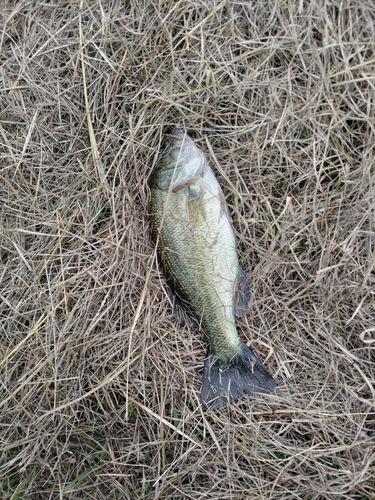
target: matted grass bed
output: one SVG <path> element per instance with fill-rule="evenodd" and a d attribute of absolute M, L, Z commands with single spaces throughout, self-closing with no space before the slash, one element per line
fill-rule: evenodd
<path fill-rule="evenodd" d="M 374 351 L 375 343 L 375 3 L 371 0 L 335 1 L 209 1 L 24 1 L 2 1 L 0 16 L 0 277 L 1 342 L 0 347 L 0 497 L 6 499 L 375 499 Z M 238 331 L 275 377 L 279 386 L 274 394 L 243 398 L 219 410 L 203 411 L 198 399 L 207 344 L 202 334 L 189 326 L 179 327 L 173 318 L 149 229 L 149 178 L 156 161 L 164 132 L 174 125 L 189 133 L 207 156 L 226 195 L 234 223 L 240 261 L 251 283 L 255 298 L 251 313 L 238 321 Z"/>

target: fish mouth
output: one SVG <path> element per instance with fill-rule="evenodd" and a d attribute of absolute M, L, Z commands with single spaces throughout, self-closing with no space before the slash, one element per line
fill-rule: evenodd
<path fill-rule="evenodd" d="M 173 149 L 182 150 L 185 146 L 190 147 L 195 144 L 192 139 L 186 132 L 183 132 L 175 128 L 174 130 L 165 135 L 163 143 L 165 150 L 171 151 Z"/>
<path fill-rule="evenodd" d="M 201 153 L 197 148 L 192 138 L 185 132 L 176 129 L 165 135 L 160 153 L 161 160 L 169 155 L 173 156 L 173 159 L 170 164 L 163 163 L 159 166 L 164 170 L 171 170 L 175 169 L 176 163 L 181 164 L 187 163 L 193 157 L 200 157 Z M 203 163 L 203 157 L 200 162 Z"/>
<path fill-rule="evenodd" d="M 191 138 L 186 132 L 182 132 L 180 129 L 176 128 L 168 127 L 163 135 L 163 139 L 161 147 L 159 149 L 159 156 L 162 157 L 169 152 L 177 146 L 177 141 L 181 142 L 180 149 L 184 146 L 185 139 L 187 138 L 187 142 L 192 142 Z"/>
<path fill-rule="evenodd" d="M 179 137 L 188 136 L 187 132 L 185 131 L 183 127 L 180 127 L 177 125 L 173 126 L 168 126 L 164 129 L 163 136 L 164 140 L 169 137 Z"/>
<path fill-rule="evenodd" d="M 186 187 L 200 175 L 201 175 L 206 165 L 206 160 L 204 155 L 196 146 L 192 138 L 185 132 L 176 129 L 166 136 L 163 142 L 163 152 L 159 153 L 159 159 L 152 176 L 150 180 L 151 185 L 163 191 L 169 191 L 175 192 Z"/>

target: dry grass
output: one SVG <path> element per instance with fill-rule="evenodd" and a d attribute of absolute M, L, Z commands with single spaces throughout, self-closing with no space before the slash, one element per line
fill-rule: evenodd
<path fill-rule="evenodd" d="M 0 497 L 10 499 L 248 499 L 373 499 L 375 494 L 374 376 L 375 230 L 374 108 L 375 94 L 375 8 L 373 0 L 292 2 L 218 0 L 172 1 L 82 1 L 25 1 L 2 2 L 0 33 L 0 134 L 1 176 L 0 195 L 1 307 Z M 279 384 L 275 395 L 246 398 L 220 412 L 202 411 L 198 402 L 206 343 L 197 332 L 175 326 L 149 234 L 147 182 L 158 152 L 163 129 L 176 124 L 189 132 L 209 156 L 233 211 L 241 261 L 252 282 L 256 301 L 251 313 L 239 323 L 239 330 L 263 360 L 273 349 L 267 363 Z"/>

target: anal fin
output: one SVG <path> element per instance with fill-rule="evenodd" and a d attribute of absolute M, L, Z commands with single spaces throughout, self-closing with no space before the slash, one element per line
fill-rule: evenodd
<path fill-rule="evenodd" d="M 239 266 L 238 273 L 235 293 L 234 300 L 234 313 L 236 317 L 241 317 L 247 313 L 251 306 L 252 302 L 252 294 L 251 290 L 250 285 L 242 268 Z"/>

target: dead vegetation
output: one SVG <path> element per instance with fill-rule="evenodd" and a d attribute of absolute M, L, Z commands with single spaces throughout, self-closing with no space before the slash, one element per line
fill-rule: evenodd
<path fill-rule="evenodd" d="M 0 17 L 0 144 L 1 170 L 0 199 L 0 312 L 1 320 L 0 497 L 11 499 L 147 499 L 325 499 L 373 499 L 375 492 L 374 380 L 375 252 L 374 109 L 375 89 L 375 6 L 371 0 L 316 2 L 210 0 L 153 2 L 146 0 L 116 1 L 24 1 L 3 2 Z M 198 402 L 206 343 L 197 332 L 177 327 L 171 315 L 148 226 L 148 179 L 158 153 L 163 130 L 176 125 L 188 131 L 204 149 L 222 185 L 232 209 L 241 260 L 254 288 L 255 302 L 251 313 L 239 323 L 239 330 L 274 374 L 279 385 L 275 395 L 245 398 L 219 412 L 203 412 Z"/>

